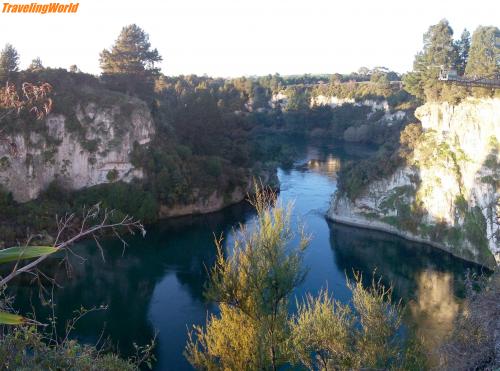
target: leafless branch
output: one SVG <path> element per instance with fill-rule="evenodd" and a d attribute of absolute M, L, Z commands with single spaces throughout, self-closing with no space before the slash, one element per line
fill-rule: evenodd
<path fill-rule="evenodd" d="M 146 233 L 144 227 L 141 222 L 127 215 L 117 222 L 112 221 L 113 210 L 101 209 L 99 204 L 84 210 L 80 225 L 76 233 L 65 239 L 64 236 L 68 235 L 70 228 L 74 225 L 75 219 L 75 214 L 67 214 L 63 217 L 57 220 L 58 232 L 53 246 L 59 251 L 67 251 L 73 253 L 70 247 L 76 242 L 82 239 L 91 237 L 96 241 L 102 253 L 102 247 L 98 241 L 99 234 L 105 232 L 110 232 L 119 238 L 125 246 L 126 242 L 121 236 L 120 232 L 125 231 L 133 235 L 137 231 L 144 235 Z M 49 255 L 44 255 L 22 266 L 20 261 L 17 262 L 11 272 L 6 276 L 0 279 L 0 287 L 4 287 L 9 282 L 20 274 L 33 271 L 40 263 L 46 259 Z"/>

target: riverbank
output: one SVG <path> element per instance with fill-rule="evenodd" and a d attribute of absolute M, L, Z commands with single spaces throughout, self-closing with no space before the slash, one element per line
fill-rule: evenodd
<path fill-rule="evenodd" d="M 102 324 L 106 323 L 105 335 L 124 357 L 136 354 L 132 343 L 145 344 L 158 333 L 155 357 L 159 360 L 153 367 L 157 370 L 169 369 L 174 364 L 176 370 L 187 371 L 192 369 L 183 355 L 187 337 L 187 328 L 205 323 L 207 316 L 215 313 L 215 308 L 202 296 L 207 281 L 206 268 L 215 265 L 216 253 L 213 236 L 223 236 L 228 254 L 240 227 L 252 228 L 255 212 L 249 203 L 243 202 L 217 212 L 195 216 L 173 217 L 147 225 L 146 237 L 138 235 L 127 237 L 128 246 L 124 253 L 122 242 L 114 238 L 103 238 L 101 242 L 104 259 L 92 239 L 73 246 L 78 256 L 68 256 L 72 268 L 70 280 L 58 259 L 47 261 L 42 272 L 65 285 L 54 289 L 55 315 L 62 324 L 73 317 L 74 310 L 82 306 L 88 308 L 106 305 L 109 309 L 85 317 L 85 327 L 77 327 L 73 334 L 91 343 L 97 342 L 102 331 Z M 304 257 L 304 265 L 309 269 L 304 281 L 293 293 L 299 299 L 310 293 L 315 294 L 326 287 L 342 304 L 351 300 L 345 277 L 352 279 L 352 271 L 360 271 L 368 280 L 375 270 L 386 286 L 394 286 L 394 300 L 422 303 L 411 315 L 413 320 L 433 338 L 447 331 L 447 323 L 434 307 L 425 307 L 430 301 L 444 311 L 443 303 L 454 303 L 456 296 L 460 296 L 463 285 L 462 278 L 468 268 L 480 274 L 481 268 L 433 248 L 415 248 L 414 244 L 390 235 L 382 236 L 359 229 L 345 231 L 333 228 L 325 221 L 324 214 L 328 209 L 332 191 L 336 188 L 338 164 L 370 157 L 373 150 L 365 146 L 358 146 L 354 152 L 352 145 L 326 143 L 306 146 L 297 156 L 292 167 L 278 169 L 277 175 L 280 182 L 279 202 L 284 205 L 293 202 L 292 222 L 294 231 L 303 226 L 313 237 Z M 16 307 L 22 312 L 36 311 L 39 321 L 53 314 L 40 302 L 37 290 L 26 281 L 15 287 Z"/>
<path fill-rule="evenodd" d="M 408 241 L 420 243 L 442 250 L 459 259 L 477 264 L 492 270 L 494 270 L 496 266 L 492 264 L 485 263 L 473 258 L 469 259 L 461 255 L 455 253 L 447 246 L 411 233 L 406 231 L 402 231 L 390 225 L 374 220 L 369 220 L 364 218 L 343 216 L 333 213 L 327 212 L 324 217 L 330 222 L 363 229 L 374 230 L 382 232 L 402 238 Z"/>
<path fill-rule="evenodd" d="M 247 180 L 244 186 L 237 186 L 231 193 L 225 194 L 221 194 L 216 190 L 211 193 L 208 197 L 198 197 L 194 202 L 185 204 L 164 205 L 160 205 L 157 219 L 162 220 L 175 217 L 206 214 L 220 211 L 228 207 L 239 203 L 243 201 L 253 194 L 255 185 L 253 180 Z M 276 168 L 265 172 L 256 180 L 258 184 L 270 187 L 278 192 L 279 189 L 279 181 L 277 175 Z"/>

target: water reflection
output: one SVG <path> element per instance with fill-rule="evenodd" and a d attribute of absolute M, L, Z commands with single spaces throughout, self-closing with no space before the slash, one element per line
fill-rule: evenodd
<path fill-rule="evenodd" d="M 325 160 L 313 159 L 309 160 L 307 164 L 308 169 L 312 171 L 317 172 L 330 177 L 336 179 L 337 174 L 340 169 L 340 165 L 341 163 L 340 159 L 335 157 L 330 154 Z"/>
<path fill-rule="evenodd" d="M 206 280 L 206 268 L 214 264 L 216 251 L 213 242 L 214 234 L 229 234 L 231 230 L 252 217 L 254 211 L 246 204 L 240 204 L 223 212 L 205 216 L 181 218 L 147 227 L 146 239 L 138 237 L 128 239 L 130 246 L 124 251 L 119 241 L 111 240 L 103 241 L 105 262 L 92 242 L 84 243 L 74 248 L 86 261 L 70 256 L 72 270 L 68 272 L 57 265 L 60 261 L 53 259 L 44 267 L 44 271 L 55 277 L 61 288 L 54 290 L 55 314 L 58 319 L 59 330 L 63 333 L 65 322 L 74 316 L 74 311 L 82 306 L 86 308 L 107 304 L 108 310 L 91 313 L 80 321 L 74 334 L 83 341 L 95 344 L 104 328 L 104 334 L 122 354 L 130 355 L 134 352 L 133 343 L 142 344 L 149 342 L 159 330 L 156 352 L 160 370 L 169 369 L 168 365 L 176 365 L 175 369 L 189 369 L 188 365 L 182 354 L 186 340 L 187 326 L 204 323 L 207 311 L 213 308 L 203 297 L 204 284 Z M 46 323 L 51 309 L 41 305 L 36 290 L 26 281 L 20 281 L 17 286 L 12 286 L 10 293 L 16 297 L 15 308 L 21 308 L 24 313 L 31 311 L 32 305 L 36 310 L 37 318 Z"/>
<path fill-rule="evenodd" d="M 463 297 L 464 277 L 467 268 L 481 274 L 480 267 L 453 257 L 434 248 L 404 240 L 381 232 L 366 230 L 361 230 L 338 224 L 331 224 L 331 244 L 338 267 L 345 270 L 350 277 L 354 269 L 362 272 L 366 280 L 370 280 L 373 272 L 382 278 L 384 284 L 393 286 L 396 299 L 402 299 L 404 303 L 408 304 L 410 321 L 416 325 L 417 331 L 425 340 L 426 345 L 430 353 L 439 345 L 451 329 L 460 305 L 459 298 Z"/>
<path fill-rule="evenodd" d="M 77 251 L 86 259 L 84 263 L 73 257 L 73 268 L 70 278 L 54 259 L 43 267 L 46 272 L 57 272 L 57 278 L 63 287 L 54 291 L 56 314 L 61 326 L 81 306 L 109 305 L 109 309 L 83 318 L 74 335 L 83 340 L 95 343 L 105 326 L 104 333 L 123 354 L 130 355 L 133 342 L 145 344 L 158 332 L 157 359 L 156 370 L 190 370 L 189 365 L 182 354 L 186 341 L 187 329 L 194 324 L 204 324 L 208 313 L 216 308 L 204 300 L 203 292 L 206 281 L 206 268 L 213 265 L 215 257 L 214 236 L 223 233 L 230 238 L 232 229 L 242 223 L 249 225 L 254 214 L 248 204 L 241 204 L 220 212 L 204 216 L 175 219 L 148 227 L 146 238 L 132 238 L 124 254 L 120 242 L 111 240 L 103 242 L 106 261 L 102 261 L 99 251 L 90 243 L 82 244 Z M 350 298 L 345 283 L 345 273 L 350 276 L 354 270 L 361 270 L 369 280 L 373 271 L 382 276 L 384 283 L 394 285 L 396 297 L 410 303 L 410 315 L 418 324 L 424 334 L 437 339 L 446 329 L 456 311 L 456 303 L 453 295 L 461 295 L 462 277 L 466 268 L 477 268 L 436 249 L 408 242 L 386 234 L 326 223 L 324 216 L 329 206 L 330 198 L 336 187 L 336 174 L 344 160 L 361 158 L 369 154 L 371 150 L 361 146 L 345 146 L 327 143 L 305 146 L 293 168 L 278 171 L 281 187 L 279 198 L 284 202 L 294 201 L 294 224 L 298 219 L 314 237 L 305 255 L 305 265 L 310 269 L 306 279 L 294 294 L 300 299 L 307 291 L 313 294 L 326 287 L 333 292 L 337 299 L 345 302 Z M 19 285 L 11 290 L 16 296 L 16 306 L 25 313 L 31 310 L 31 300 L 40 318 L 49 314 L 48 309 L 37 304 L 37 293 L 24 281 L 19 281 Z"/>
<path fill-rule="evenodd" d="M 417 286 L 416 299 L 410 302 L 409 307 L 413 318 L 418 324 L 417 332 L 426 340 L 425 345 L 430 353 L 438 347 L 453 328 L 453 324 L 459 309 L 459 304 L 457 299 L 454 294 L 453 284 L 453 276 L 448 272 L 438 272 L 430 270 L 425 270 L 419 273 L 417 280 Z"/>

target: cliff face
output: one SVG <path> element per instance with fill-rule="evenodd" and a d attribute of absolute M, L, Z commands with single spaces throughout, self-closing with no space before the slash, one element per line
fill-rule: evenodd
<path fill-rule="evenodd" d="M 237 186 L 230 193 L 222 193 L 216 190 L 205 197 L 200 196 L 199 189 L 193 189 L 193 202 L 189 203 L 170 205 L 160 205 L 159 216 L 161 218 L 177 217 L 189 215 L 204 214 L 214 212 L 222 209 L 228 206 L 244 201 L 251 194 L 255 191 L 254 186 L 254 179 L 258 179 L 264 185 L 275 189 L 279 189 L 279 182 L 276 169 L 273 167 L 263 169 L 255 174 L 246 174 L 242 180 L 243 185 Z"/>
<path fill-rule="evenodd" d="M 16 201 L 23 202 L 36 198 L 52 181 L 57 180 L 69 189 L 79 189 L 117 180 L 129 181 L 143 176 L 142 170 L 133 166 L 129 157 L 135 143 L 144 144 L 149 142 L 154 132 L 153 124 L 149 109 L 142 101 L 124 96 L 120 101 L 105 105 L 92 102 L 80 103 L 76 106 L 73 115 L 51 114 L 44 121 L 31 123 L 30 129 L 8 135 L 4 141 L 0 141 L 0 185 L 12 193 Z"/>
<path fill-rule="evenodd" d="M 413 154 L 405 166 L 400 168 L 389 178 L 371 183 L 357 199 L 351 200 L 344 195 L 335 193 L 328 215 L 331 219 L 346 223 L 389 231 L 411 239 L 429 243 L 446 250 L 457 256 L 492 267 L 500 261 L 500 231 L 499 227 L 500 209 L 499 201 L 500 187 L 500 99 L 474 99 L 470 98 L 455 106 L 444 103 L 428 103 L 418 108 L 415 114 L 420 120 L 424 131 L 418 141 Z"/>

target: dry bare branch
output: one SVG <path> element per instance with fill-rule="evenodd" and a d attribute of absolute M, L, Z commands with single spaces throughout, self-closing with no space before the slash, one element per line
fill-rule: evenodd
<path fill-rule="evenodd" d="M 74 254 L 71 247 L 74 243 L 85 238 L 93 238 L 97 243 L 102 252 L 102 247 L 98 241 L 100 234 L 104 232 L 111 233 L 118 237 L 126 247 L 126 242 L 120 234 L 124 231 L 133 234 L 138 231 L 144 236 L 146 232 L 141 222 L 127 215 L 117 222 L 112 221 L 113 211 L 107 209 L 101 210 L 100 205 L 98 204 L 84 210 L 80 225 L 76 233 L 71 234 L 69 230 L 74 226 L 75 218 L 75 214 L 67 214 L 63 217 L 57 219 L 58 232 L 53 246 L 59 251 L 67 251 Z M 4 287 L 7 283 L 22 273 L 33 272 L 40 263 L 46 259 L 49 255 L 44 255 L 26 264 L 21 266 L 21 260 L 17 261 L 12 270 L 8 275 L 0 279 L 0 287 Z M 67 234 L 70 237 L 64 238 Z M 31 244 L 31 239 L 27 241 Z"/>

